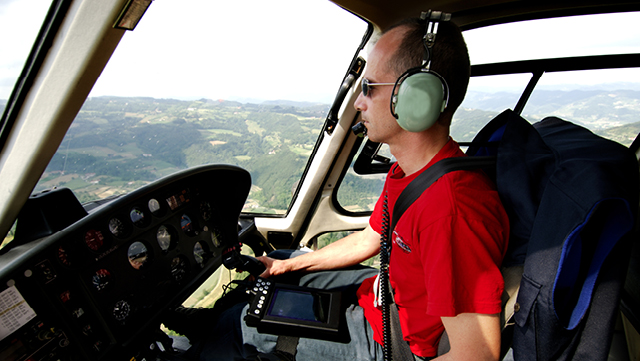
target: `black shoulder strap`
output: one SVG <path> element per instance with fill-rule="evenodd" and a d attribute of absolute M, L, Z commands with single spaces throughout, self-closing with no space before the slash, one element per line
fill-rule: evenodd
<path fill-rule="evenodd" d="M 390 237 L 395 227 L 395 225 L 402 215 L 411 204 L 420 197 L 420 195 L 438 179 L 445 174 L 452 171 L 463 170 L 469 170 L 495 166 L 496 160 L 496 156 L 468 156 L 464 157 L 456 157 L 443 159 L 434 164 L 425 171 L 416 177 L 402 192 L 396 201 L 394 208 L 390 226 L 388 230 Z"/>

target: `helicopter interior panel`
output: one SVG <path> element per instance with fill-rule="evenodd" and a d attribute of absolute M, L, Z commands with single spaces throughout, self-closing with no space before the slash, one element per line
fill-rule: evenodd
<path fill-rule="evenodd" d="M 250 176 L 245 170 L 231 166 L 203 166 L 172 175 L 98 207 L 70 226 L 51 235 L 12 248 L 0 257 L 0 360 L 57 360 L 144 359 L 144 353 L 155 348 L 148 331 L 158 329 L 160 315 L 166 308 L 180 303 L 222 264 L 222 253 L 228 247 L 238 244 L 238 218 L 251 186 Z"/>

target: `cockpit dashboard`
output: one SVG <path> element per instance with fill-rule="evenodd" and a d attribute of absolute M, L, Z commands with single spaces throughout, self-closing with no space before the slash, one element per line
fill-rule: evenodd
<path fill-rule="evenodd" d="M 149 334 L 159 329 L 161 313 L 169 307 L 179 304 L 222 264 L 222 253 L 228 247 L 238 245 L 238 219 L 251 185 L 249 173 L 237 167 L 216 165 L 194 168 L 162 179 L 92 210 L 89 214 L 65 229 L 48 236 L 13 248 L 0 256 L 0 359 L 8 361 L 21 360 L 90 360 L 145 359 L 144 354 L 156 347 Z"/>

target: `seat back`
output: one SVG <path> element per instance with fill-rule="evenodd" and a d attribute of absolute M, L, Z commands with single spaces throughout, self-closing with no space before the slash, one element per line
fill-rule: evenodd
<path fill-rule="evenodd" d="M 509 324 L 513 325 L 513 349 L 516 360 L 561 360 L 581 357 L 592 360 L 606 360 L 629 253 L 630 241 L 638 203 L 638 168 L 636 158 L 626 147 L 597 136 L 583 128 L 556 118 L 549 118 L 532 125 L 509 109 L 493 120 L 477 135 L 467 153 L 471 155 L 497 155 L 494 177 L 497 187 L 510 219 L 511 227 L 509 250 L 503 264 L 508 269 L 504 274 L 509 297 L 516 293 L 510 280 L 519 265 L 523 271 L 516 298 L 507 297 L 507 309 L 503 316 L 506 327 L 503 340 L 509 342 Z"/>

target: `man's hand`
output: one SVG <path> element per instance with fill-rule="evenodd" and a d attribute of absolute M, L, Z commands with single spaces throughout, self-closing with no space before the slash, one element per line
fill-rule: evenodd
<path fill-rule="evenodd" d="M 364 230 L 353 233 L 316 251 L 306 253 L 297 257 L 281 260 L 275 259 L 265 256 L 256 257 L 265 265 L 266 269 L 260 276 L 265 277 L 275 276 L 294 271 L 303 271 L 308 272 L 342 268 L 354 265 L 372 257 L 378 253 L 380 235 L 368 225 Z"/>
<path fill-rule="evenodd" d="M 261 256 L 256 258 L 265 265 L 266 269 L 259 277 L 267 278 L 273 276 L 280 275 L 291 270 L 286 267 L 286 262 L 283 260 L 274 259 L 267 256 Z"/>

